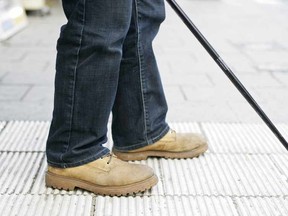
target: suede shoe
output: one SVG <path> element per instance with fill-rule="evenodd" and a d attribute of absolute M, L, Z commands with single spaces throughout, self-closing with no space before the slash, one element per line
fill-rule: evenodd
<path fill-rule="evenodd" d="M 49 166 L 45 176 L 46 186 L 59 189 L 72 190 L 79 188 L 87 190 L 97 194 L 115 196 L 128 195 L 144 191 L 157 184 L 158 180 L 157 176 L 154 173 L 153 169 L 146 165 L 134 164 L 123 161 L 117 158 L 115 155 L 110 154 L 101 158 L 86 164 L 80 166 L 68 168 L 58 168 Z"/>
<path fill-rule="evenodd" d="M 206 139 L 199 134 L 193 133 L 177 133 L 173 130 L 170 130 L 163 138 L 156 142 L 150 145 L 134 150 L 124 152 L 113 149 L 113 153 L 122 160 L 127 161 L 140 160 L 144 160 L 151 156 L 157 157 L 172 158 L 191 158 L 196 157 L 203 153 L 208 149 L 208 145 Z"/>

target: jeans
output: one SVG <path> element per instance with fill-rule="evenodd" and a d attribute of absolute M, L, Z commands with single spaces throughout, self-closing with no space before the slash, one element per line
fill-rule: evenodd
<path fill-rule="evenodd" d="M 133 150 L 153 143 L 159 140 L 170 130 L 166 121 L 167 105 L 152 46 L 152 42 L 158 31 L 160 25 L 165 18 L 164 0 L 62 0 L 63 8 L 68 21 L 61 28 L 60 36 L 57 42 L 57 51 L 55 85 L 54 104 L 53 116 L 46 145 L 47 162 L 51 166 L 64 168 L 78 166 L 95 160 L 108 153 L 109 149 L 102 145 L 107 142 L 107 126 L 110 113 L 112 112 L 112 135 L 114 148 L 120 151 Z"/>

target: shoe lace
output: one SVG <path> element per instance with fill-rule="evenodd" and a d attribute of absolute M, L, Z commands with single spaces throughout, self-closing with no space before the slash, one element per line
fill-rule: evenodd
<path fill-rule="evenodd" d="M 110 164 L 111 162 L 113 157 L 115 157 L 117 156 L 112 153 L 109 153 L 101 157 L 101 159 L 108 157 L 109 157 L 109 161 L 108 159 L 107 164 Z"/>
<path fill-rule="evenodd" d="M 172 129 L 170 129 L 170 133 L 176 133 L 176 131 Z"/>

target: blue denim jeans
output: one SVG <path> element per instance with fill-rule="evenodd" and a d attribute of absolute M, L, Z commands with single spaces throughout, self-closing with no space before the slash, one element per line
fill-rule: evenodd
<path fill-rule="evenodd" d="M 110 152 L 103 144 L 107 142 L 107 126 L 110 113 L 112 112 L 112 133 L 114 148 L 120 151 L 133 150 L 153 143 L 162 138 L 170 129 L 166 121 L 167 106 L 152 46 L 152 42 L 158 31 L 165 17 L 164 0 L 62 0 L 63 8 L 68 21 L 61 29 L 60 37 L 57 42 L 57 52 L 54 103 L 53 116 L 47 141 L 46 150 L 47 160 L 49 165 L 63 168 L 77 166 L 93 161 Z"/>

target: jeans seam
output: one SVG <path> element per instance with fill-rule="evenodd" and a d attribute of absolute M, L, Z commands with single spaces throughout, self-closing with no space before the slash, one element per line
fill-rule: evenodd
<path fill-rule="evenodd" d="M 60 155 L 60 160 L 63 161 L 63 156 L 67 151 L 69 147 L 71 141 L 71 137 L 72 125 L 74 108 L 75 96 L 76 77 L 77 73 L 77 69 L 79 61 L 79 55 L 82 45 L 83 32 L 84 30 L 85 25 L 86 7 L 86 0 L 83 0 L 83 10 L 82 23 L 82 27 L 80 35 L 79 44 L 79 46 L 77 52 L 77 57 L 74 69 L 73 76 L 72 96 L 72 100 L 71 105 L 69 123 L 70 123 L 69 128 L 69 133 L 68 142 L 65 149 L 64 153 Z"/>
<path fill-rule="evenodd" d="M 135 18 L 136 16 L 135 22 L 137 30 L 137 51 L 139 66 L 139 75 L 140 81 L 141 87 L 140 85 L 141 90 L 141 94 L 143 106 L 143 110 L 144 124 L 144 130 L 146 142 L 148 142 L 147 131 L 147 124 L 146 120 L 147 116 L 146 109 L 145 98 L 143 88 L 144 90 L 143 85 L 142 68 L 142 63 L 141 54 L 140 49 L 141 51 L 140 38 L 140 33 L 138 21 L 139 18 L 138 13 L 138 0 L 135 0 Z"/>

